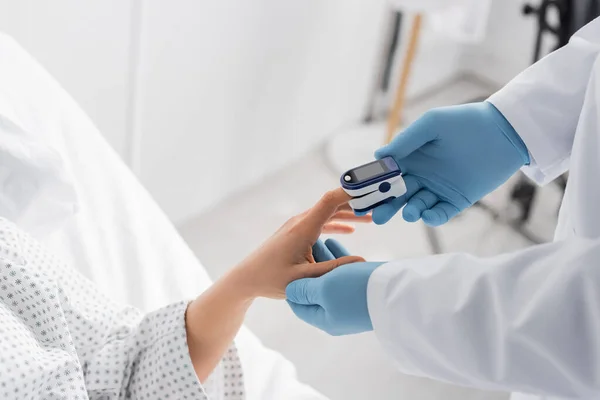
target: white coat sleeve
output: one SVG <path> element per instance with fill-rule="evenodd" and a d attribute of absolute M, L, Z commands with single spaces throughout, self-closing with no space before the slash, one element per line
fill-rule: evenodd
<path fill-rule="evenodd" d="M 508 120 L 524 141 L 532 157 L 531 165 L 523 169 L 525 173 L 540 184 L 547 183 L 568 170 L 570 155 L 578 119 L 581 112 L 585 94 L 593 65 L 600 51 L 600 19 L 597 18 L 577 32 L 566 46 L 552 53 L 525 70 L 498 92 L 488 99 Z"/>
<path fill-rule="evenodd" d="M 482 389 L 519 392 L 570 398 L 597 398 L 600 394 L 600 271 L 600 240 L 575 239 L 535 247 L 511 254 L 483 259 L 464 254 L 450 254 L 414 260 L 388 263 L 376 270 L 370 279 L 368 287 L 368 305 L 376 336 L 402 372 L 409 374 Z"/>

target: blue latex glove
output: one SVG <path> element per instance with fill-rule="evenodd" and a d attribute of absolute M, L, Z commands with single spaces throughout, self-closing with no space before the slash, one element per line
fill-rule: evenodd
<path fill-rule="evenodd" d="M 312 246 L 312 253 L 316 263 L 324 262 L 343 257 L 352 255 L 335 239 L 329 239 L 324 242 L 320 239 Z"/>
<path fill-rule="evenodd" d="M 529 163 L 529 154 L 525 145 L 517 133 L 506 119 L 491 103 L 483 102 L 435 109 L 426 113 L 395 138 L 392 142 L 375 153 L 377 159 L 392 155 L 403 172 L 407 188 L 406 194 L 373 210 L 373 221 L 378 224 L 386 224 L 404 205 L 403 218 L 409 222 L 414 222 L 422 218 L 425 223 L 432 226 L 442 225 L 498 187 L 524 165 Z"/>
<path fill-rule="evenodd" d="M 367 287 L 369 278 L 373 271 L 383 263 L 379 262 L 365 262 L 344 265 L 318 278 L 300 279 L 289 284 L 286 289 L 287 300 L 294 313 L 302 320 L 332 335 L 341 335 L 354 334 L 369 331 L 373 329 L 367 306 Z M 313 248 L 313 254 L 318 262 L 328 259 L 317 259 L 317 257 L 333 257 L 338 258 L 350 254 L 337 241 L 330 239 L 325 242 L 317 242 Z"/>

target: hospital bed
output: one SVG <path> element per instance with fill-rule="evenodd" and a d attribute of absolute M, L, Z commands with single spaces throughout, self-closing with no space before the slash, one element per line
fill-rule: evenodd
<path fill-rule="evenodd" d="M 170 222 L 129 170 L 110 147 L 86 115 L 50 76 L 12 39 L 0 33 L 0 114 L 9 114 L 22 123 L 22 127 L 44 143 L 49 143 L 61 153 L 74 183 L 77 195 L 78 213 L 63 224 L 59 229 L 43 239 L 46 245 L 65 260 L 95 282 L 99 287 L 116 300 L 131 304 L 146 311 L 186 298 L 194 298 L 212 283 L 205 270 Z M 245 372 L 247 398 L 251 400 L 323 400 L 323 396 L 297 380 L 294 366 L 279 354 L 264 347 L 250 331 L 243 328 L 236 339 Z"/>

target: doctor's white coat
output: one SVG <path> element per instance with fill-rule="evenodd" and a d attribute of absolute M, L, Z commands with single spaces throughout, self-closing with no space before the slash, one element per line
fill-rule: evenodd
<path fill-rule="evenodd" d="M 400 369 L 406 373 L 484 389 L 516 392 L 512 399 L 599 399 L 600 394 L 600 60 L 600 20 L 596 19 L 577 33 L 566 47 L 553 53 L 526 70 L 489 99 L 508 119 L 527 145 L 533 161 L 524 171 L 539 183 L 547 183 L 569 169 L 570 177 L 561 209 L 554 243 L 532 247 L 526 250 L 490 258 L 478 258 L 465 254 L 453 254 L 389 263 L 376 270 L 369 281 L 368 302 L 375 331 L 380 341 Z"/>

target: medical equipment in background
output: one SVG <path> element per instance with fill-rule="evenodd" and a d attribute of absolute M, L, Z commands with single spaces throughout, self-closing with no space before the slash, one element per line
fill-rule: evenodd
<path fill-rule="evenodd" d="M 406 193 L 406 187 L 399 168 L 393 157 L 385 157 L 385 158 L 368 163 L 352 169 L 341 175 L 340 182 L 342 187 L 347 194 L 353 197 L 349 204 L 353 210 L 360 213 L 367 212 L 389 200 L 394 199 Z"/>

